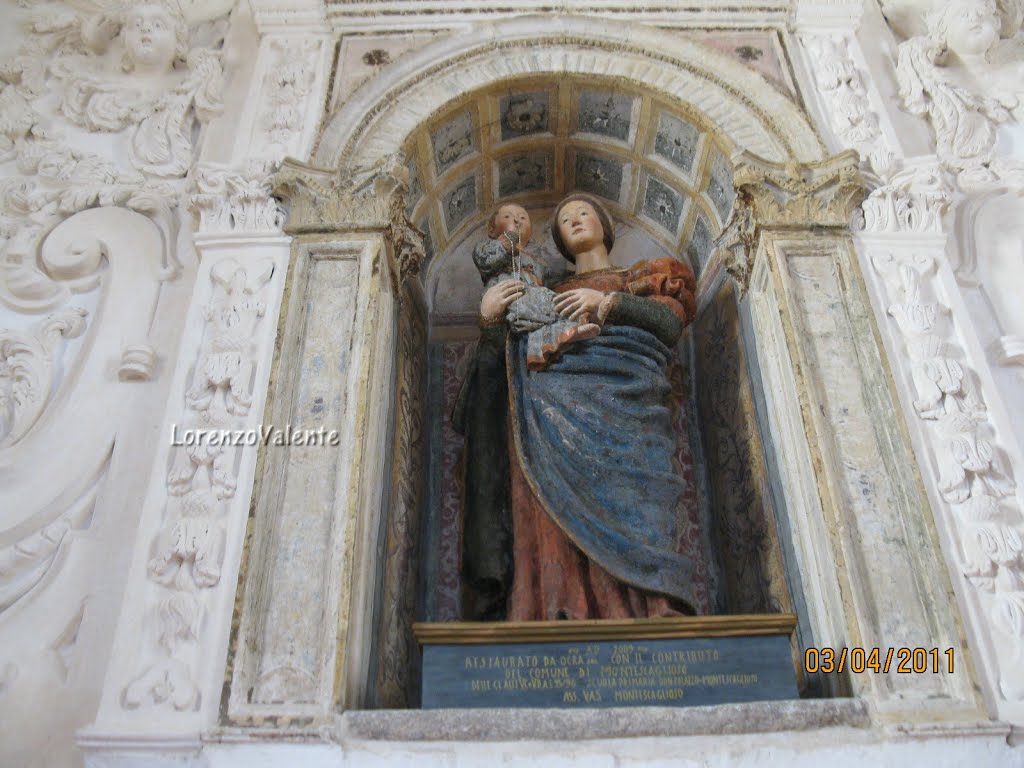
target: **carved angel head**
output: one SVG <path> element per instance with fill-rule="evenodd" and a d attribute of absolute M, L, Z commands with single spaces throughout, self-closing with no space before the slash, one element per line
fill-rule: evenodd
<path fill-rule="evenodd" d="M 137 72 L 147 74 L 161 74 L 170 70 L 175 60 L 184 58 L 188 51 L 188 27 L 180 8 L 173 0 L 147 0 L 137 4 L 128 4 L 123 11 L 122 37 L 125 45 L 125 54 L 121 65 L 126 72 Z"/>
<path fill-rule="evenodd" d="M 976 56 L 986 54 L 1000 38 L 1000 30 L 1002 22 L 995 0 L 953 0 L 939 4 L 935 12 L 928 17 L 929 34 L 959 56 Z"/>

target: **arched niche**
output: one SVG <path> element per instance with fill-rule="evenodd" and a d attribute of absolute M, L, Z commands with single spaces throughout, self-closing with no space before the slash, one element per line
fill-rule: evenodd
<path fill-rule="evenodd" d="M 299 533 L 274 526 L 280 487 L 309 469 L 296 464 L 265 465 L 245 579 L 225 718 L 235 724 L 274 718 L 313 724 L 341 710 L 414 705 L 417 652 L 409 627 L 423 599 L 420 564 L 437 531 L 421 528 L 431 489 L 427 458 L 446 451 L 430 421 L 439 368 L 427 365 L 428 337 L 443 342 L 442 325 L 466 330 L 467 293 L 451 323 L 440 317 L 437 288 L 447 274 L 461 287 L 473 276 L 455 268 L 497 198 L 516 197 L 540 217 L 580 179 L 579 156 L 588 153 L 623 166 L 617 195 L 605 193 L 617 218 L 648 245 L 694 261 L 701 275 L 700 316 L 691 333 L 697 380 L 708 381 L 694 407 L 720 423 L 703 434 L 723 469 L 707 497 L 741 512 L 720 533 L 751 543 L 733 559 L 738 565 L 772 559 L 770 583 L 784 595 L 788 576 L 800 620 L 798 645 L 840 644 L 851 637 L 882 646 L 885 627 L 898 616 L 922 646 L 953 644 L 951 637 L 937 638 L 931 615 L 947 610 L 935 553 L 906 545 L 926 527 L 918 512 L 922 495 L 902 432 L 883 416 L 892 405 L 849 237 L 848 216 L 862 189 L 855 157 L 822 158 L 822 145 L 799 107 L 752 71 L 709 48 L 658 30 L 585 19 L 526 17 L 444 38 L 402 58 L 353 94 L 325 123 L 311 166 L 286 162 L 275 189 L 290 203 L 294 261 L 278 371 L 301 371 L 316 363 L 303 339 L 345 331 L 330 344 L 350 351 L 335 384 L 319 397 L 343 401 L 350 444 L 320 473 L 335 474 L 337 485 L 316 508 L 333 543 L 310 562 L 277 557 Z M 289 604 L 303 619 L 284 644 L 265 622 L 267 602 L 275 599 L 276 568 L 317 573 L 327 609 Z M 549 94 L 548 135 L 502 136 L 502 100 L 520 95 Z M 696 128 L 704 155 L 684 174 L 655 150 L 663 112 Z M 579 128 L 586 93 L 603 93 L 632 116 L 625 135 Z M 905 681 L 878 683 L 836 675 L 819 681 L 822 690 L 870 695 L 903 705 Z M 543 188 L 502 190 L 502 164 L 530 154 L 552 174 Z M 738 160 L 729 171 L 737 197 L 735 216 L 708 194 L 715 157 Z M 261 665 L 283 670 L 302 660 L 307 676 L 254 702 Z M 679 195 L 676 223 L 646 207 L 653 180 Z M 309 403 L 284 381 L 272 392 L 273 416 L 284 419 Z M 711 256 L 687 253 L 700 213 L 708 214 L 709 242 L 720 234 L 723 246 Z M 742 596 L 764 568 L 723 570 L 727 594 Z M 779 535 L 768 543 L 755 522 L 777 519 Z M 956 699 L 964 688 L 957 680 L 928 695 Z M 468 128 L 468 152 L 460 150 L 459 127 Z M 452 217 L 452 202 L 461 188 L 466 201 Z M 273 659 L 261 649 L 267 637 L 277 642 Z M 895 602 L 885 584 L 906 585 Z"/>
<path fill-rule="evenodd" d="M 554 204 L 568 193 L 580 189 L 604 199 L 616 222 L 616 243 L 611 255 L 616 266 L 627 267 L 642 259 L 671 257 L 684 262 L 700 277 L 700 317 L 678 346 L 673 373 L 677 455 L 688 489 L 680 510 L 680 545 L 701 564 L 698 589 L 704 613 L 788 612 L 793 607 L 784 571 L 734 293 L 712 261 L 713 243 L 728 219 L 734 202 L 732 156 L 736 147 L 704 113 L 639 84 L 599 76 L 530 76 L 504 80 L 463 93 L 419 126 L 402 145 L 411 175 L 406 212 L 427 238 L 422 272 L 429 330 L 425 423 L 430 435 L 423 511 L 419 618 L 432 621 L 468 619 L 459 606 L 460 437 L 453 431 L 449 414 L 477 334 L 477 309 L 484 288 L 472 260 L 472 248 L 486 236 L 487 220 L 499 202 L 515 202 L 527 208 L 534 223 L 534 243 L 552 274 L 572 269 L 552 245 L 548 225 Z"/>

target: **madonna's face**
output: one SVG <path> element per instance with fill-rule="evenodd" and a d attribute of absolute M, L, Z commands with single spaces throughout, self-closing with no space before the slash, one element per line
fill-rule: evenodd
<path fill-rule="evenodd" d="M 594 208 L 590 203 L 580 200 L 572 200 L 560 208 L 557 217 L 557 224 L 560 236 L 567 250 L 574 255 L 590 250 L 604 243 L 604 234 L 601 222 Z"/>
<path fill-rule="evenodd" d="M 945 13 L 946 30 L 945 34 L 947 46 L 957 54 L 967 56 L 984 54 L 998 41 L 1000 25 L 998 17 L 993 7 L 983 2 L 972 2 L 968 0 L 959 0 L 950 4 Z"/>
<path fill-rule="evenodd" d="M 128 56 L 137 69 L 148 71 L 160 71 L 168 69 L 173 63 L 176 49 L 175 22 L 165 9 L 155 4 L 142 4 L 131 9 L 125 18 L 124 38 Z"/>

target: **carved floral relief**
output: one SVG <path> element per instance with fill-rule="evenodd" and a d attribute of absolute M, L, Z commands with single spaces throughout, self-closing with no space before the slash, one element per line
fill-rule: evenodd
<path fill-rule="evenodd" d="M 51 2 L 33 6 L 27 15 L 19 52 L 0 66 L 0 160 L 14 160 L 13 174 L 0 180 L 0 300 L 17 311 L 41 312 L 58 307 L 67 294 L 35 260 L 35 251 L 42 236 L 66 216 L 93 206 L 121 206 L 149 215 L 162 230 L 165 245 L 163 278 L 175 275 L 179 267 L 174 247 L 179 189 L 169 181 L 184 176 L 193 163 L 195 130 L 220 109 L 222 24 L 211 20 L 228 10 L 226 3 L 196 4 L 164 0 L 136 3 L 75 1 L 68 4 Z M 130 171 L 84 148 L 80 131 L 118 134 L 115 145 L 130 159 Z M 51 94 L 57 94 L 57 104 L 51 108 Z"/>

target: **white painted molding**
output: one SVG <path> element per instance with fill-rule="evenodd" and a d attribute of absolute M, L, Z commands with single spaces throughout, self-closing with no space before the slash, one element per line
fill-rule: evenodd
<path fill-rule="evenodd" d="M 819 34 L 833 32 L 852 34 L 856 32 L 864 12 L 864 2 L 860 0 L 794 0 L 790 26 L 797 34 Z"/>
<path fill-rule="evenodd" d="M 657 3 L 641 4 L 610 0 L 559 0 L 558 4 L 545 0 L 521 0 L 513 5 L 482 4 L 473 0 L 344 0 L 327 3 L 327 16 L 334 34 L 357 34 L 378 31 L 464 30 L 482 22 L 494 21 L 503 24 L 521 15 L 547 13 L 551 19 L 573 16 L 663 27 L 686 28 L 783 28 L 790 12 L 790 0 L 663 0 Z"/>

